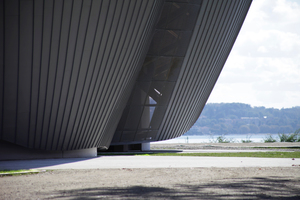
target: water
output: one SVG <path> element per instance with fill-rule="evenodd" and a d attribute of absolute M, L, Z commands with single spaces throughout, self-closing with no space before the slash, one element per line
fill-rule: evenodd
<path fill-rule="evenodd" d="M 200 135 L 198 136 L 183 136 L 173 139 L 163 141 L 155 142 L 156 143 L 211 143 L 215 142 L 216 144 L 216 140 L 219 135 Z M 264 133 L 266 134 L 261 133 L 263 134 L 228 134 L 224 135 L 225 139 L 229 140 L 232 142 L 239 143 L 243 142 L 240 140 L 250 140 L 253 142 L 259 143 L 263 143 L 264 142 L 263 139 L 267 138 L 270 134 Z M 278 134 L 271 134 L 274 139 L 278 139 Z"/>

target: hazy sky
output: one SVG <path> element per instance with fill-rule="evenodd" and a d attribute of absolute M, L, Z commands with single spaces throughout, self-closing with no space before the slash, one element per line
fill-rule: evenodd
<path fill-rule="evenodd" d="M 234 102 L 246 103 L 252 106 L 264 106 L 268 108 L 289 108 L 295 106 L 300 106 L 300 0 L 254 0 L 251 6 L 242 28 L 212 93 L 207 103 L 218 103 L 223 102 L 227 103 Z"/>

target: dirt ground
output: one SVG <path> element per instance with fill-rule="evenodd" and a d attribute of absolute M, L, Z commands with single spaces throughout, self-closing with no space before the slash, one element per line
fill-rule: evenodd
<path fill-rule="evenodd" d="M 196 168 L 132 169 L 115 169 L 81 170 L 58 170 L 48 171 L 37 174 L 0 177 L 0 199 L 103 199 L 290 199 L 300 199 L 300 167 L 290 167 L 286 168 Z"/>
<path fill-rule="evenodd" d="M 255 167 L 239 168 L 178 168 L 134 169 L 124 168 L 116 169 L 74 170 L 55 170 L 43 172 L 37 174 L 0 177 L 0 199 L 5 199 L 9 200 L 14 199 L 211 199 L 283 199 L 285 200 L 300 199 L 300 166 L 292 167 L 275 167 L 261 168 Z M 274 147 L 300 146 L 299 143 L 291 144 L 284 143 L 270 144 L 234 144 L 151 144 L 151 149 L 226 149 L 246 149 L 253 146 L 257 147 L 261 146 Z M 284 149 L 275 149 L 278 150 L 286 151 Z"/>

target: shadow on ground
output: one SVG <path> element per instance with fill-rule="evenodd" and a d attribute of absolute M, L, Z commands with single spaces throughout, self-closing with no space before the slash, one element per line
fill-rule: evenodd
<path fill-rule="evenodd" d="M 31 169 L 42 168 L 54 166 L 59 165 L 67 164 L 72 163 L 81 162 L 94 159 L 96 158 L 58 158 L 56 159 L 42 159 L 22 160 L 14 160 L 4 161 L 0 161 L 0 170 L 14 170 Z"/>
<path fill-rule="evenodd" d="M 134 185 L 136 186 L 120 187 L 113 188 L 111 187 L 100 187 L 80 189 L 65 190 L 59 191 L 54 194 L 44 194 L 47 195 L 52 196 L 52 199 L 212 199 L 210 200 L 219 199 L 271 199 L 300 200 L 300 179 L 286 178 L 285 179 L 277 177 L 267 177 L 269 178 L 226 179 L 214 181 L 207 183 L 173 185 L 168 187 L 144 186 Z"/>

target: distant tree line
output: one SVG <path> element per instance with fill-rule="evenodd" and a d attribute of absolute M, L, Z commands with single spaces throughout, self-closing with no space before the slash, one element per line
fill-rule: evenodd
<path fill-rule="evenodd" d="M 239 134 L 262 133 L 291 133 L 300 128 L 300 106 L 289 108 L 275 109 L 277 108 L 253 107 L 249 106 L 251 105 L 240 103 L 208 103 L 204 108 L 199 118 L 192 128 L 184 135 L 220 134 Z"/>

